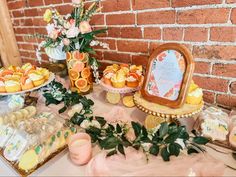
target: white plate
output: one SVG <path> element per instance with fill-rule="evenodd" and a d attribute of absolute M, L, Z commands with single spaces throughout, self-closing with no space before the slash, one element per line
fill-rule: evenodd
<path fill-rule="evenodd" d="M 50 73 L 49 79 L 43 84 L 39 86 L 35 87 L 31 89 L 17 92 L 9 93 L 0 93 L 0 96 L 5 96 L 19 94 L 23 94 L 24 93 L 33 91 L 43 87 L 47 85 L 53 81 L 55 77 L 54 73 Z"/>

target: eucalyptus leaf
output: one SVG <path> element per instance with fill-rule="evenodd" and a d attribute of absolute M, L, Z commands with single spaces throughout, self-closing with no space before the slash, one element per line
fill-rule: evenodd
<path fill-rule="evenodd" d="M 193 142 L 198 144 L 203 145 L 207 144 L 209 141 L 210 140 L 204 137 L 194 137 L 193 140 Z"/>
<path fill-rule="evenodd" d="M 140 135 L 142 126 L 138 123 L 137 122 L 133 122 L 132 120 L 131 125 L 132 123 L 132 127 L 134 130 L 136 138 L 137 137 Z"/>
<path fill-rule="evenodd" d="M 154 144 L 154 145 L 151 146 L 149 150 L 150 154 L 157 156 L 159 152 L 159 147 L 158 146 Z"/>
<path fill-rule="evenodd" d="M 161 124 L 161 125 L 159 129 L 159 135 L 162 139 L 166 134 L 167 136 L 168 130 L 168 123 L 166 122 L 162 123 Z"/>
<path fill-rule="evenodd" d="M 118 146 L 118 150 L 121 154 L 125 155 L 125 153 L 124 148 L 122 144 L 119 144 Z"/>
<path fill-rule="evenodd" d="M 180 152 L 180 148 L 177 143 L 170 143 L 168 148 L 169 150 L 170 155 L 173 155 L 178 156 Z"/>
<path fill-rule="evenodd" d="M 107 157 L 117 154 L 117 150 L 113 150 L 109 152 L 106 156 Z"/>
<path fill-rule="evenodd" d="M 169 160 L 170 155 L 167 149 L 167 147 L 165 147 L 161 149 L 161 155 L 164 161 L 169 161 L 170 159 Z"/>
<path fill-rule="evenodd" d="M 116 137 L 112 136 L 113 137 L 108 137 L 100 142 L 100 146 L 104 149 L 108 149 L 106 150 L 111 149 L 112 149 L 116 147 L 119 143 L 119 141 Z"/>
<path fill-rule="evenodd" d="M 117 133 L 121 133 L 122 131 L 122 130 L 119 124 L 116 124 L 116 129 Z"/>

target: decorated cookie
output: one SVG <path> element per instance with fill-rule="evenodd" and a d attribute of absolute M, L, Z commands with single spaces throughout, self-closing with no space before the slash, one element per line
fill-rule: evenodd
<path fill-rule="evenodd" d="M 19 168 L 27 172 L 28 171 L 32 169 L 37 166 L 37 165 L 39 162 L 38 156 L 35 150 L 31 149 L 31 150 L 26 151 L 21 157 L 19 161 L 19 165 L 18 163 Z"/>
<path fill-rule="evenodd" d="M 5 125 L 1 125 L 0 128 L 0 148 L 3 148 L 7 142 L 14 133 L 14 129 Z"/>

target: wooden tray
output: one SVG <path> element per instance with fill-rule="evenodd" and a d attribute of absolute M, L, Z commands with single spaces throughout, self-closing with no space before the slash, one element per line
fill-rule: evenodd
<path fill-rule="evenodd" d="M 66 149 L 67 149 L 67 145 L 64 146 L 60 148 L 55 152 L 49 155 L 44 161 L 40 163 L 34 168 L 27 172 L 23 170 L 19 169 L 18 164 L 18 162 L 13 162 L 9 161 L 5 158 L 3 154 L 3 150 L 0 150 L 0 157 L 13 169 L 17 172 L 20 176 L 25 177 L 29 176 L 31 174 L 41 167 L 43 166 L 53 158 L 60 153 Z"/>

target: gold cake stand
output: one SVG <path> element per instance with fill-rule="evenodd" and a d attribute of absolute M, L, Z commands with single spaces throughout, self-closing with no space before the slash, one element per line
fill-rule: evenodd
<path fill-rule="evenodd" d="M 177 120 L 181 118 L 185 118 L 192 117 L 197 114 L 200 113 L 204 106 L 204 102 L 202 102 L 198 105 L 185 104 L 180 108 L 174 109 L 169 107 L 154 103 L 148 101 L 143 98 L 140 92 L 136 92 L 134 95 L 134 102 L 138 109 L 150 115 L 156 116 L 159 119 L 164 120 L 162 121 L 172 122 Z"/>

